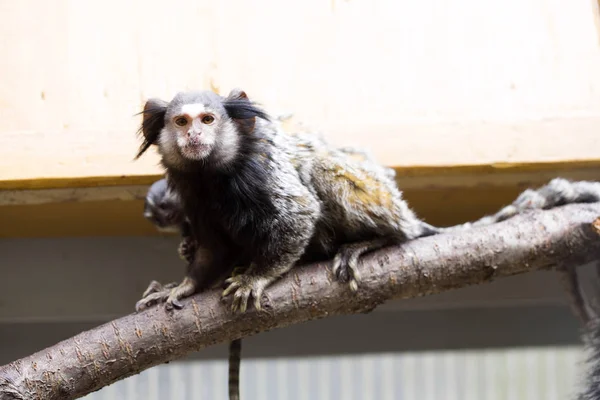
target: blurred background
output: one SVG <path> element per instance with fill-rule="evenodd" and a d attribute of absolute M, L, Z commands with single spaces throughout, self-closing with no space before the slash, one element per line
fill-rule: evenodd
<path fill-rule="evenodd" d="M 0 365 L 9 362 L 130 312 L 150 280 L 180 280 L 185 268 L 176 255 L 178 237 L 159 235 L 141 215 L 146 188 L 162 174 L 154 150 L 136 162 L 138 113 L 149 97 L 168 99 L 181 90 L 208 89 L 224 94 L 239 86 L 272 113 L 292 113 L 289 130 L 299 122 L 315 128 L 336 144 L 369 148 L 382 163 L 396 168 L 398 182 L 413 209 L 430 223 L 444 225 L 475 219 L 509 202 L 524 188 L 543 184 L 555 176 L 597 180 L 600 175 L 600 79 L 599 12 L 597 0 L 502 0 L 331 0 L 327 1 L 209 0 L 144 1 L 0 0 L 0 190 L 0 270 L 3 274 L 0 296 Z M 261 334 L 244 340 L 241 380 L 242 399 L 353 399 L 452 400 L 565 399 L 575 390 L 582 357 L 578 324 L 570 311 L 561 286 L 554 272 L 537 272 L 423 298 L 389 303 L 366 315 L 329 318 Z M 214 346 L 180 361 L 156 367 L 91 394 L 85 399 L 227 399 L 226 346 Z"/>

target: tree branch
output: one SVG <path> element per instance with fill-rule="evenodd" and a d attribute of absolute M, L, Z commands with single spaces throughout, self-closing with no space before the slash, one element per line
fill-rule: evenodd
<path fill-rule="evenodd" d="M 265 311 L 259 313 L 253 310 L 241 315 L 233 315 L 219 297 L 220 291 L 204 293 L 183 301 L 185 308 L 174 312 L 166 312 L 163 307 L 155 307 L 138 314 L 128 315 L 61 342 L 51 347 L 0 368 L 0 400 L 62 399 L 67 400 L 80 397 L 116 381 L 214 344 L 289 325 L 334 315 L 366 312 L 389 299 L 417 297 L 484 282 L 529 271 L 567 265 L 579 265 L 600 258 L 599 216 L 600 203 L 571 205 L 547 211 L 531 212 L 488 227 L 472 229 L 461 233 L 432 236 L 380 251 L 364 257 L 360 267 L 362 278 L 358 293 L 352 294 L 347 286 L 334 282 L 328 264 L 314 264 L 298 268 L 268 289 L 263 300 Z"/>

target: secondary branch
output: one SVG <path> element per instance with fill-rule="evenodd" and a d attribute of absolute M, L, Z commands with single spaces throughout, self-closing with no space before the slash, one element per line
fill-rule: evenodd
<path fill-rule="evenodd" d="M 272 329 L 334 315 L 365 312 L 390 299 L 415 297 L 486 282 L 502 277 L 551 267 L 579 265 L 600 258 L 599 226 L 600 204 L 570 205 L 552 210 L 531 212 L 492 226 L 474 229 L 460 233 L 432 236 L 380 251 L 364 257 L 360 267 L 362 278 L 358 293 L 353 294 L 346 285 L 334 282 L 328 263 L 308 265 L 298 268 L 268 289 L 263 299 L 265 311 L 259 313 L 252 309 L 244 315 L 232 315 L 217 291 L 200 294 L 184 301 L 184 309 L 168 312 L 159 306 L 138 314 L 131 314 L 80 334 L 34 354 L 0 368 L 0 400 L 66 400 L 78 398 L 102 387 L 156 365 L 172 360 L 214 344 Z"/>

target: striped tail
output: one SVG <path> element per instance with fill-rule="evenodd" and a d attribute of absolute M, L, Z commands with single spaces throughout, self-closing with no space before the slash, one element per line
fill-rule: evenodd
<path fill-rule="evenodd" d="M 229 349 L 229 400 L 239 400 L 240 396 L 239 392 L 241 353 L 241 339 L 237 339 L 230 342 Z"/>
<path fill-rule="evenodd" d="M 599 304 L 600 294 L 599 278 L 598 274 L 600 265 L 597 261 L 594 266 L 594 276 L 584 276 L 579 274 L 582 266 L 573 265 L 565 266 L 566 287 L 571 301 L 572 308 L 582 325 L 582 337 L 587 355 L 581 380 L 574 399 L 581 400 L 600 400 L 600 361 L 600 308 Z"/>

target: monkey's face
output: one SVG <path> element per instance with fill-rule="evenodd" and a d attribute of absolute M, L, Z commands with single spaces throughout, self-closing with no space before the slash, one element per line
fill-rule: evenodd
<path fill-rule="evenodd" d="M 234 123 L 227 114 L 218 96 L 211 92 L 202 92 L 195 95 L 185 94 L 178 94 L 170 104 L 165 115 L 165 126 L 159 137 L 159 145 L 162 154 L 171 157 L 176 153 L 186 160 L 199 161 L 210 159 L 216 162 L 227 161 L 237 153 L 239 138 L 239 134 Z"/>
<path fill-rule="evenodd" d="M 180 168 L 184 169 L 194 162 L 215 166 L 226 165 L 236 158 L 243 138 L 251 136 L 254 130 L 256 117 L 268 120 L 268 115 L 253 104 L 244 92 L 235 88 L 226 98 L 210 91 L 179 92 L 170 103 L 159 99 L 151 99 L 146 102 L 143 113 L 144 117 L 141 128 L 144 136 L 144 141 L 136 158 L 142 154 L 152 145 L 157 145 L 164 164 L 169 168 Z"/>
<path fill-rule="evenodd" d="M 162 179 L 153 184 L 150 188 L 145 199 L 144 212 L 144 217 L 149 221 L 154 224 L 159 231 L 170 232 L 178 232 L 181 224 L 183 223 L 184 217 L 182 205 L 177 194 L 167 187 L 166 180 Z"/>
<path fill-rule="evenodd" d="M 153 200 L 147 197 L 144 208 L 144 217 L 153 224 L 154 224 L 159 231 L 168 232 L 178 232 L 179 228 L 183 221 L 183 215 L 182 210 L 178 209 L 178 204 L 171 203 L 166 198 L 157 202 L 151 201 Z"/>

